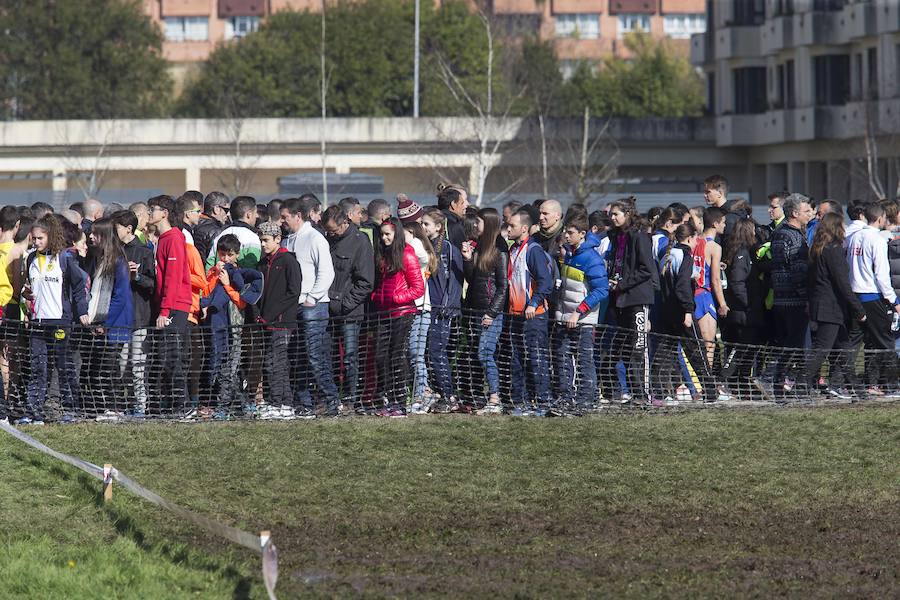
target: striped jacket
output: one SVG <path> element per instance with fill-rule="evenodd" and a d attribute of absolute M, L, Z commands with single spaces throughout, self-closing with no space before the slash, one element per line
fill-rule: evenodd
<path fill-rule="evenodd" d="M 605 262 L 596 249 L 600 242 L 593 234 L 588 234 L 583 243 L 573 252 L 567 246 L 564 259 L 560 269 L 561 283 L 555 319 L 560 320 L 575 312 L 581 313 L 580 323 L 595 324 L 604 320 L 609 298 L 608 280 Z"/>

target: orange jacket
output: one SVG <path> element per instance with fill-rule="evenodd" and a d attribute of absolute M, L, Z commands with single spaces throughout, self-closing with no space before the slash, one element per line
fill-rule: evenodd
<path fill-rule="evenodd" d="M 188 317 L 189 321 L 195 324 L 199 323 L 200 317 L 200 298 L 208 294 L 207 281 L 202 260 L 198 251 L 192 244 L 186 244 L 186 253 L 190 276 L 191 288 L 191 310 Z"/>

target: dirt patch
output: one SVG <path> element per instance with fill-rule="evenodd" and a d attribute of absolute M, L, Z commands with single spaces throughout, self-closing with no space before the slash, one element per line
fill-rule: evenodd
<path fill-rule="evenodd" d="M 897 591 L 900 566 L 897 549 L 900 508 L 893 506 L 865 506 L 804 507 L 795 511 L 712 514 L 671 511 L 624 511 L 610 514 L 530 515 L 521 514 L 485 515 L 477 511 L 452 517 L 432 515 L 401 519 L 388 517 L 377 522 L 350 519 L 340 525 L 309 521 L 280 529 L 285 590 L 290 594 L 436 596 L 484 595 L 534 597 L 608 594 L 633 596 L 698 594 L 722 596 L 798 595 L 807 596 L 889 596 Z"/>

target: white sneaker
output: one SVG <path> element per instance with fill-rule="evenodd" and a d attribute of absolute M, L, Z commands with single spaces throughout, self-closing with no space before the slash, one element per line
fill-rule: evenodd
<path fill-rule="evenodd" d="M 280 414 L 280 418 L 283 420 L 292 420 L 296 418 L 296 414 L 294 408 L 288 405 L 281 405 L 279 410 Z"/>
<path fill-rule="evenodd" d="M 10 425 L 9 419 L 7 417 L 3 417 L 5 418 L 0 419 L 0 424 L 9 425 Z"/>
<path fill-rule="evenodd" d="M 257 408 L 259 409 L 258 416 L 259 420 L 281 420 L 281 409 L 270 405 L 264 405 Z"/>
<path fill-rule="evenodd" d="M 119 413 L 112 411 L 107 410 L 102 414 L 97 416 L 95 420 L 98 422 L 116 422 L 120 420 L 123 415 Z"/>

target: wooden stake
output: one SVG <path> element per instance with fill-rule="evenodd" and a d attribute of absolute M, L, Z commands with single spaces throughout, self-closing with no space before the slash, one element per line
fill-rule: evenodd
<path fill-rule="evenodd" d="M 109 503 L 112 499 L 112 464 L 105 464 L 103 468 L 103 495 L 104 503 Z"/>

